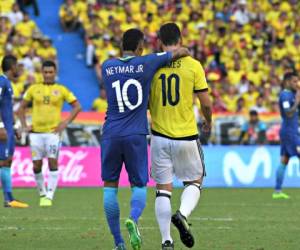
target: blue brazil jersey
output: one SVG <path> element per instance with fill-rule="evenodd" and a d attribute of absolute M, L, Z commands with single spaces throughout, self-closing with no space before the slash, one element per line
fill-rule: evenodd
<path fill-rule="evenodd" d="M 170 62 L 172 56 L 171 52 L 164 52 L 162 53 L 152 54 L 144 56 L 110 59 L 104 62 L 102 66 L 102 75 L 105 87 L 107 93 L 108 107 L 106 118 L 103 128 L 103 133 L 102 138 L 104 139 L 137 134 L 148 134 L 147 108 L 152 78 L 158 69 Z"/>
<path fill-rule="evenodd" d="M 8 134 L 13 134 L 13 123 L 14 119 L 13 114 L 13 92 L 11 84 L 9 80 L 3 75 L 1 76 L 0 77 L 0 102 L 1 118 L 6 130 Z"/>
<path fill-rule="evenodd" d="M 294 104 L 295 102 L 295 97 L 296 93 L 292 91 L 286 89 L 280 92 L 279 98 L 280 114 L 281 114 L 282 122 L 280 133 L 281 136 L 287 136 L 291 135 L 292 136 L 296 136 L 298 133 L 298 112 L 295 112 L 292 117 L 288 117 L 286 113 Z"/>

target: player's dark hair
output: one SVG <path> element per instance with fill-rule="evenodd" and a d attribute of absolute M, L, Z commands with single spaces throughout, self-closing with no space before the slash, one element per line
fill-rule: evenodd
<path fill-rule="evenodd" d="M 43 62 L 42 67 L 42 68 L 49 67 L 54 67 L 54 69 L 56 69 L 56 65 L 55 62 L 48 60 L 47 60 Z"/>
<path fill-rule="evenodd" d="M 284 82 L 291 80 L 292 78 L 296 76 L 297 77 L 298 76 L 296 72 L 292 71 L 293 72 L 288 72 L 284 74 L 283 81 Z"/>
<path fill-rule="evenodd" d="M 123 35 L 122 41 L 122 45 L 123 51 L 136 51 L 140 42 L 144 40 L 144 36 L 143 32 L 138 29 L 128 29 Z"/>
<path fill-rule="evenodd" d="M 13 66 L 17 64 L 17 58 L 15 56 L 11 55 L 8 55 L 4 56 L 4 57 L 2 61 L 1 67 L 3 72 L 6 72 L 10 70 Z"/>
<path fill-rule="evenodd" d="M 181 37 L 181 33 L 179 28 L 177 24 L 175 23 L 169 23 L 162 25 L 159 31 L 158 36 L 162 43 L 167 46 L 172 45 L 176 45 L 179 41 Z"/>

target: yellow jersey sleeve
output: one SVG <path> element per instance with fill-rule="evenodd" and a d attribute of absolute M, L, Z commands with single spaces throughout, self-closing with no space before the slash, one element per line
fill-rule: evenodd
<path fill-rule="evenodd" d="M 23 97 L 24 100 L 28 102 L 31 102 L 33 99 L 33 88 L 35 87 L 31 86 L 30 86 L 25 93 Z"/>
<path fill-rule="evenodd" d="M 206 90 L 208 89 L 208 85 L 206 80 L 205 73 L 203 68 L 199 62 L 195 62 L 195 66 L 194 67 L 195 73 L 194 92 L 198 92 L 201 91 Z"/>
<path fill-rule="evenodd" d="M 73 93 L 68 89 L 65 87 L 63 87 L 63 92 L 64 100 L 70 104 L 71 103 L 72 103 L 77 100 L 77 99 Z"/>

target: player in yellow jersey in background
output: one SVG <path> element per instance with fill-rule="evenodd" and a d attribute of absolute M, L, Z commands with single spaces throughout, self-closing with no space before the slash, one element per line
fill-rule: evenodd
<path fill-rule="evenodd" d="M 58 181 L 58 157 L 61 133 L 67 126 L 77 115 L 81 109 L 80 103 L 68 88 L 55 82 L 56 72 L 56 64 L 52 61 L 45 61 L 42 66 L 42 71 L 44 80 L 43 84 L 39 84 L 31 85 L 25 93 L 18 113 L 24 130 L 31 132 L 29 136 L 35 177 L 40 196 L 40 206 L 51 206 Z M 42 161 L 44 157 L 48 157 L 49 171 L 48 187 L 46 189 L 42 172 Z M 61 121 L 61 113 L 64 102 L 68 103 L 72 106 L 72 110 L 66 120 Z M 25 114 L 25 110 L 29 103 L 32 103 L 32 127 L 27 126 Z"/>
<path fill-rule="evenodd" d="M 152 123 L 151 152 L 152 176 L 157 184 L 155 207 L 156 216 L 162 237 L 162 250 L 169 250 L 174 249 L 174 245 L 170 232 L 171 219 L 179 231 L 181 240 L 187 247 L 191 248 L 194 244 L 194 239 L 187 222 L 187 218 L 195 208 L 200 198 L 200 194 L 202 182 L 205 171 L 203 156 L 198 134 L 197 126 L 193 110 L 193 98 L 195 93 L 199 99 L 204 117 L 203 129 L 206 133 L 210 132 L 211 127 L 212 105 L 209 97 L 207 84 L 204 71 L 200 63 L 191 57 L 183 57 L 158 70 L 153 79 L 150 98 L 150 108 Z M 178 26 L 174 23 L 167 23 L 160 28 L 159 37 L 164 51 L 171 51 L 181 46 L 181 34 Z M 181 197 L 181 202 L 179 210 L 172 216 L 171 201 L 173 174 L 184 183 L 185 187 Z"/>

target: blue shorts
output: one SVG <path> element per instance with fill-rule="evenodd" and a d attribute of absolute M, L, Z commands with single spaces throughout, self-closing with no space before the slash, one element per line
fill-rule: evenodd
<path fill-rule="evenodd" d="M 281 137 L 281 156 L 293 157 L 294 156 L 300 157 L 300 137 L 296 135 L 292 136 L 287 136 Z"/>
<path fill-rule="evenodd" d="M 7 134 L 7 139 L 4 143 L 4 141 L 0 141 L 0 160 L 6 160 L 11 157 L 13 156 L 15 148 L 15 141 L 14 134 L 10 133 L 11 134 Z"/>
<path fill-rule="evenodd" d="M 104 139 L 101 142 L 101 156 L 102 178 L 103 181 L 118 181 L 119 179 L 123 163 L 125 164 L 125 167 L 128 174 L 129 180 L 132 185 L 141 187 L 146 185 L 148 181 L 148 161 L 147 142 L 146 135 L 130 135 L 116 138 Z"/>

